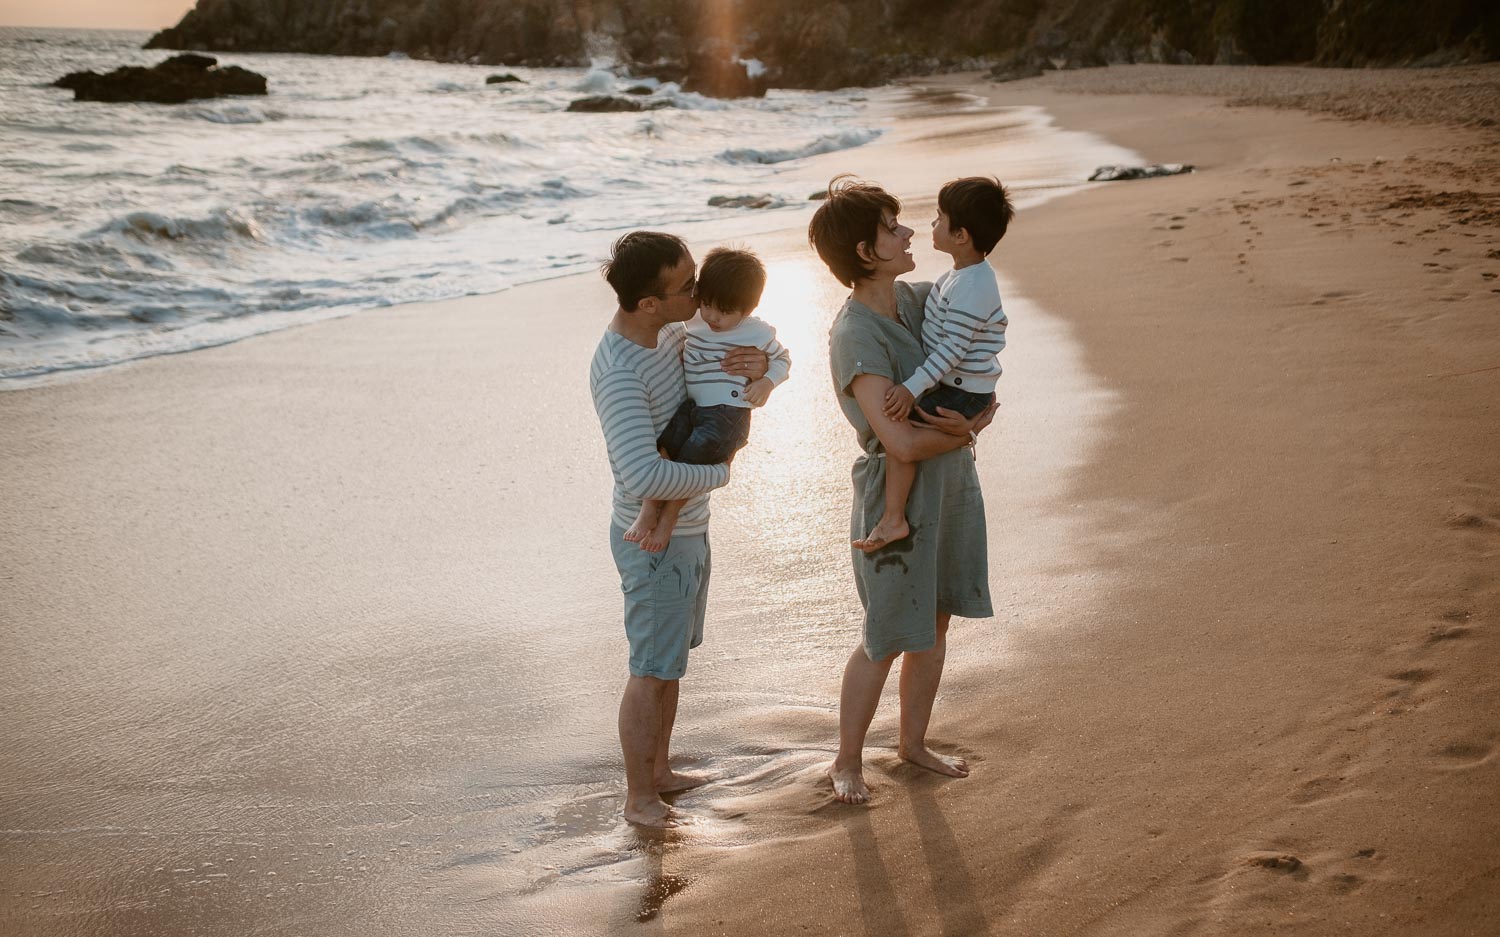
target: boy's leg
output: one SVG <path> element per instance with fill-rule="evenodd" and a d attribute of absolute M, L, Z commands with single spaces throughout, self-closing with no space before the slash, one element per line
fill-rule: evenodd
<path fill-rule="evenodd" d="M 658 450 L 662 458 L 683 461 L 678 456 L 683 445 L 693 431 L 694 405 L 690 399 L 683 402 L 657 440 Z M 658 524 L 666 501 L 645 500 L 633 524 L 625 531 L 624 538 L 627 542 L 642 543 Z M 670 535 L 670 526 L 661 539 L 663 544 Z M 659 552 L 663 547 L 648 548 L 652 552 Z M 671 516 L 675 524 L 676 513 L 675 509 Z"/>
<path fill-rule="evenodd" d="M 750 409 L 727 406 L 698 407 L 692 413 L 693 425 L 692 433 L 681 443 L 674 460 L 689 464 L 718 464 L 728 461 L 747 440 L 751 413 Z M 666 548 L 676 524 L 679 513 L 685 501 L 664 502 L 653 529 L 639 541 L 643 550 L 658 552 Z"/>
<path fill-rule="evenodd" d="M 890 543 L 904 539 L 911 533 L 905 515 L 907 501 L 916 476 L 916 464 L 899 460 L 886 453 L 885 504 L 883 515 L 876 525 L 863 539 L 853 541 L 853 545 L 867 553 L 879 550 Z"/>

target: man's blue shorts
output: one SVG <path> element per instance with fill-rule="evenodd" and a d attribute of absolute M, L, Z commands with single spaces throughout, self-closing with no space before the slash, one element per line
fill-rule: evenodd
<path fill-rule="evenodd" d="M 688 651 L 702 642 L 711 564 L 711 556 L 707 535 L 673 534 L 666 549 L 657 554 L 642 550 L 639 544 L 623 540 L 624 529 L 612 524 L 610 535 L 611 550 L 621 577 L 625 627 L 630 648 L 629 673 L 667 680 L 679 680 L 686 671 Z"/>

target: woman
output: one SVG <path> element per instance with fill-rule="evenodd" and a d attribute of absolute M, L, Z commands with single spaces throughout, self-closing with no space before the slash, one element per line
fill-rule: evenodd
<path fill-rule="evenodd" d="M 840 406 L 857 434 L 864 453 L 854 464 L 851 539 L 862 537 L 883 510 L 886 451 L 919 465 L 907 508 L 910 536 L 867 554 L 851 546 L 857 589 L 866 613 L 862 641 L 846 663 L 841 690 L 839 753 L 828 772 L 836 798 L 847 803 L 864 803 L 870 795 L 862 774 L 862 748 L 885 681 L 895 657 L 904 655 L 900 679 L 900 757 L 930 770 L 958 778 L 968 774 L 964 760 L 928 749 L 925 735 L 942 673 L 950 616 L 986 617 L 992 614 L 987 577 L 987 545 L 983 503 L 971 449 L 977 433 L 993 419 L 994 405 L 970 421 L 947 409 L 921 423 L 893 421 L 883 413 L 885 391 L 911 374 L 926 357 L 920 339 L 924 303 L 931 283 L 905 284 L 896 279 L 916 268 L 909 249 L 913 231 L 898 224 L 899 200 L 877 186 L 838 176 L 809 226 L 809 239 L 834 276 L 853 291 L 830 329 L 830 362 Z"/>

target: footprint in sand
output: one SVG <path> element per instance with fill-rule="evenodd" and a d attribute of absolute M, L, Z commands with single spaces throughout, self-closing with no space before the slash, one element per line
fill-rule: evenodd
<path fill-rule="evenodd" d="M 1301 859 L 1292 854 L 1273 851 L 1260 851 L 1244 857 L 1243 862 L 1247 865 L 1264 869 L 1301 880 L 1306 880 L 1309 870 Z"/>
<path fill-rule="evenodd" d="M 1425 643 L 1434 644 L 1454 640 L 1461 639 L 1469 635 L 1472 629 L 1460 626 L 1439 626 L 1430 629 Z"/>
<path fill-rule="evenodd" d="M 1494 746 L 1488 742 L 1470 741 L 1462 741 L 1449 744 L 1438 751 L 1438 755 L 1450 761 L 1447 767 L 1457 770 L 1473 768 L 1489 760 L 1494 753 Z"/>
<path fill-rule="evenodd" d="M 1348 778 L 1340 776 L 1329 776 L 1313 779 L 1305 782 L 1288 797 L 1293 804 L 1306 805 L 1330 799 L 1344 793 Z"/>
<path fill-rule="evenodd" d="M 1421 668 L 1411 668 L 1387 675 L 1392 679 L 1411 684 L 1419 684 L 1431 680 L 1435 674 L 1432 670 Z"/>

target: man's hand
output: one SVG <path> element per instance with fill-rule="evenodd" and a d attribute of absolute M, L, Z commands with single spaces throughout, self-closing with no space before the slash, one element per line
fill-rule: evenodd
<path fill-rule="evenodd" d="M 736 376 L 745 378 L 748 382 L 764 378 L 768 370 L 769 358 L 766 352 L 753 346 L 737 346 L 728 351 L 721 363 L 721 370 Z"/>
<path fill-rule="evenodd" d="M 900 422 L 906 420 L 915 401 L 914 395 L 904 386 L 900 384 L 895 384 L 885 393 L 883 408 L 885 415 L 893 421 Z"/>
<path fill-rule="evenodd" d="M 774 384 L 767 378 L 763 377 L 752 381 L 744 388 L 743 398 L 757 408 L 763 406 L 768 400 L 770 392 L 774 389 Z"/>

